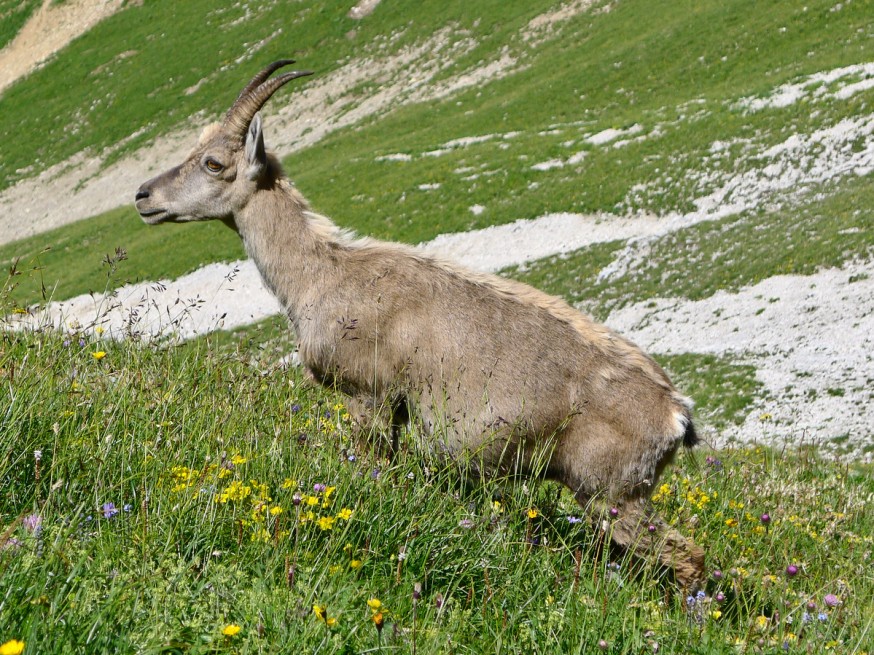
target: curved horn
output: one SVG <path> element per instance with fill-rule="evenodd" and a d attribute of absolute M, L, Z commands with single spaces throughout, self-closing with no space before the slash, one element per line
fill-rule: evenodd
<path fill-rule="evenodd" d="M 282 67 L 295 63 L 294 59 L 283 59 L 274 62 L 254 76 L 244 89 L 240 93 L 231 107 L 226 113 L 226 119 L 234 114 L 240 104 L 242 99 L 248 95 L 268 78 L 277 70 Z"/>
<path fill-rule="evenodd" d="M 313 71 L 292 71 L 271 79 L 267 79 L 277 69 L 292 62 L 292 60 L 281 60 L 275 62 L 255 76 L 239 96 L 227 113 L 224 121 L 231 131 L 243 138 L 253 117 L 267 101 L 281 86 L 294 79 L 313 74 Z"/>

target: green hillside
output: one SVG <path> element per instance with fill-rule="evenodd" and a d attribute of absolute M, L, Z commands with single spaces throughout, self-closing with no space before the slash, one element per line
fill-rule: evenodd
<path fill-rule="evenodd" d="M 417 429 L 406 429 L 394 460 L 355 441 L 341 395 L 315 387 L 298 369 L 277 365 L 294 347 L 284 320 L 272 318 L 246 328 L 179 342 L 115 342 L 98 330 L 63 334 L 49 329 L 0 331 L 0 653 L 52 653 L 873 653 L 874 625 L 872 479 L 870 463 L 827 460 L 800 429 L 796 448 L 745 447 L 686 451 L 666 471 L 652 501 L 667 520 L 706 549 L 708 577 L 701 590 L 678 589 L 664 570 L 613 551 L 604 543 L 611 521 L 592 527 L 567 491 L 538 480 L 479 480 L 430 455 Z M 659 298 L 701 300 L 785 274 L 812 275 L 821 269 L 871 261 L 874 254 L 874 5 L 868 0 L 763 3 L 746 0 L 655 3 L 640 0 L 423 3 L 385 0 L 363 21 L 348 17 L 351 2 L 179 2 L 133 0 L 0 95 L 0 190 L 76 168 L 76 154 L 101 158 L 106 171 L 164 136 L 184 133 L 193 145 L 199 124 L 219 118 L 251 75 L 273 59 L 291 57 L 316 73 L 281 90 L 264 110 L 267 145 L 306 102 L 306 137 L 325 125 L 341 125 L 283 158 L 286 170 L 317 211 L 362 234 L 407 242 L 561 212 L 597 214 L 603 222 L 659 216 L 665 228 L 644 241 L 614 239 L 501 271 L 584 307 L 601 320 L 622 307 Z M 39 311 L 38 305 L 133 282 L 177 277 L 209 263 L 244 257 L 236 235 L 219 224 L 145 226 L 129 204 L 0 248 L 0 262 L 10 273 L 0 286 L 0 316 Z M 698 425 L 705 436 L 739 426 L 767 392 L 754 363 L 701 352 L 656 355 L 680 387 L 695 399 Z M 8 42 L 39 3 L 0 1 L 0 46 Z M 4 206 L 0 226 L 28 220 L 27 207 Z"/>
<path fill-rule="evenodd" d="M 440 34 L 444 49 L 463 39 L 469 42 L 432 80 L 434 86 L 506 55 L 517 61 L 505 74 L 444 98 L 404 104 L 337 132 L 286 159 L 287 171 L 318 211 L 363 234 L 411 242 L 458 231 L 561 211 L 609 213 L 690 211 L 693 199 L 711 192 L 724 177 L 763 167 L 759 153 L 797 133 L 806 134 L 864 115 L 873 95 L 869 89 L 842 100 L 825 98 L 752 113 L 738 107 L 739 99 L 766 95 L 782 84 L 873 59 L 867 3 L 853 2 L 834 12 L 831 3 L 699 3 L 691 12 L 687 6 L 620 2 L 603 11 L 581 13 L 526 41 L 529 21 L 550 3 L 479 3 L 475 16 L 461 3 L 447 3 L 432 12 L 414 3 L 381 7 L 363 22 L 349 19 L 339 5 L 292 5 L 276 3 L 254 14 L 242 6 L 217 12 L 197 3 L 154 3 L 126 8 L 72 44 L 62 56 L 7 91 L 0 100 L 0 188 L 63 161 L 84 148 L 108 153 L 107 165 L 166 131 L 181 129 L 193 115 L 219 116 L 254 70 L 272 59 L 291 55 L 318 74 L 279 94 L 268 109 L 267 140 L 271 136 L 270 115 L 284 102 L 294 109 L 296 94 L 354 57 L 386 58 Z M 36 302 L 43 284 L 60 299 L 105 287 L 102 255 L 123 246 L 132 260 L 114 283 L 178 275 L 208 262 L 240 258 L 242 252 L 232 235 L 177 227 L 186 240 L 211 245 L 195 258 L 182 257 L 137 223 L 130 209 L 0 248 L 0 262 L 20 258 L 19 271 L 40 265 L 40 279 L 19 279 L 15 297 L 21 305 Z M 587 139 L 612 128 L 638 135 L 621 148 L 595 145 Z M 808 195 L 824 209 L 841 198 L 844 179 Z M 860 250 L 871 244 L 872 213 L 865 209 L 853 219 L 862 229 Z M 536 164 L 573 158 L 579 163 L 541 170 Z M 380 87 L 369 82 L 355 91 L 363 102 Z M 771 211 L 760 207 L 754 222 L 768 226 Z M 710 151 L 714 143 L 732 144 L 722 158 Z M 863 209 L 870 185 L 856 185 Z M 244 53 L 265 38 L 268 42 L 250 57 Z M 187 26 L 155 34 L 157 25 Z M 806 205 L 803 193 L 791 205 Z M 405 162 L 386 156 L 407 155 Z"/>

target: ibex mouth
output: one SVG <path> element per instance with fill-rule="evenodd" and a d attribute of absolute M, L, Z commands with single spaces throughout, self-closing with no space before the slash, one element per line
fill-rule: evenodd
<path fill-rule="evenodd" d="M 137 209 L 143 221 L 149 224 L 156 224 L 162 222 L 170 217 L 170 213 L 163 209 Z"/>

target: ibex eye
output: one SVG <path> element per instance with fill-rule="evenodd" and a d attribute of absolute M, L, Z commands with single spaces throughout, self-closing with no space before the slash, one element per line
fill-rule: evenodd
<path fill-rule="evenodd" d="M 205 166 L 210 172 L 217 173 L 223 170 L 224 166 L 214 159 L 208 158 L 205 162 Z"/>

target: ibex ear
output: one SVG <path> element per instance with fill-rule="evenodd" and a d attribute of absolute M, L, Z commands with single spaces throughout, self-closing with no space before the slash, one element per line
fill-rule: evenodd
<path fill-rule="evenodd" d="M 262 122 L 260 113 L 256 113 L 251 122 L 247 132 L 245 144 L 245 152 L 247 164 L 247 176 L 250 180 L 254 180 L 260 177 L 266 166 L 267 159 L 262 130 Z"/>

